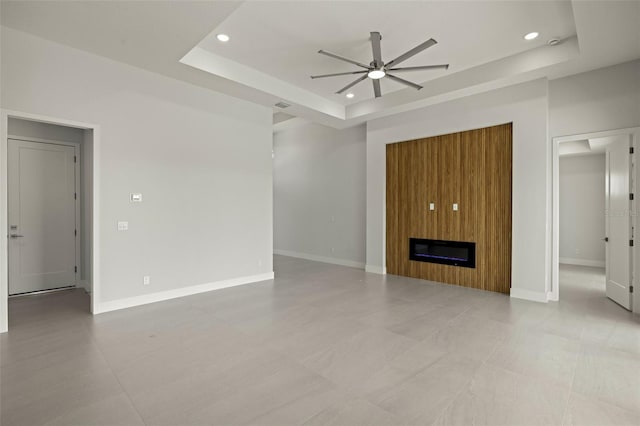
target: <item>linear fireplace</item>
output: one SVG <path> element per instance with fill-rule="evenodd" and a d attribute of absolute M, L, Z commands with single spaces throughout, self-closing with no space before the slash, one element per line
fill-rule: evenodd
<path fill-rule="evenodd" d="M 475 243 L 468 242 L 451 241 L 409 238 L 409 256 L 410 260 L 451 265 L 471 268 L 475 268 Z"/>

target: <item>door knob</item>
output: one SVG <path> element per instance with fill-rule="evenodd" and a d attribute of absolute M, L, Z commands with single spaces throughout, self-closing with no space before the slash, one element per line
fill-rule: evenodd
<path fill-rule="evenodd" d="M 19 238 L 24 237 L 23 235 L 13 234 L 11 234 L 10 237 L 13 238 Z"/>

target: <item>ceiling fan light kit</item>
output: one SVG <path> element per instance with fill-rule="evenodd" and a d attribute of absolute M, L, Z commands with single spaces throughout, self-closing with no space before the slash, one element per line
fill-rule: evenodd
<path fill-rule="evenodd" d="M 347 90 L 368 78 L 372 81 L 375 98 L 382 97 L 380 84 L 380 80 L 385 77 L 399 83 L 418 90 L 423 89 L 420 85 L 398 77 L 390 73 L 431 70 L 436 69 L 448 69 L 449 64 L 405 67 L 396 67 L 401 63 L 432 46 L 438 43 L 435 39 L 430 39 L 413 48 L 396 58 L 386 63 L 382 61 L 381 46 L 380 42 L 382 38 L 380 32 L 371 32 L 370 37 L 372 48 L 373 58 L 372 62 L 368 65 L 359 62 L 324 50 L 319 50 L 318 53 L 327 56 L 352 64 L 364 69 L 360 70 L 345 72 L 311 76 L 312 79 L 349 75 L 363 74 L 362 76 L 336 92 L 336 94 L 341 94 Z"/>
<path fill-rule="evenodd" d="M 372 79 L 378 79 L 383 78 L 386 74 L 385 70 L 382 68 L 378 68 L 380 69 L 374 69 L 368 72 L 367 76 Z"/>

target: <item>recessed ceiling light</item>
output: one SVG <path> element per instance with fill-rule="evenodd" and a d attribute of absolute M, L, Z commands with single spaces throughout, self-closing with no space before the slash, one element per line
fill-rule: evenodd
<path fill-rule="evenodd" d="M 371 71 L 368 73 L 368 77 L 372 79 L 379 79 L 383 78 L 386 74 L 383 68 L 379 68 L 381 69 L 375 69 Z"/>
<path fill-rule="evenodd" d="M 217 40 L 221 41 L 222 42 L 227 42 L 231 39 L 230 38 L 228 35 L 224 34 L 221 33 L 216 36 Z"/>
<path fill-rule="evenodd" d="M 532 40 L 536 39 L 539 35 L 539 33 L 537 32 L 530 32 L 524 36 L 524 39 L 529 41 Z"/>
<path fill-rule="evenodd" d="M 348 93 L 347 92 L 346 97 L 350 99 L 353 98 L 354 98 L 355 95 L 352 93 Z"/>

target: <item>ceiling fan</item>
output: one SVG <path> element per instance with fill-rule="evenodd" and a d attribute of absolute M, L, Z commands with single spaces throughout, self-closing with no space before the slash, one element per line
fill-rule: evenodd
<path fill-rule="evenodd" d="M 394 59 L 386 63 L 382 61 L 381 46 L 380 42 L 383 36 L 378 32 L 371 32 L 370 37 L 372 45 L 373 61 L 368 65 L 346 58 L 324 50 L 319 50 L 318 53 L 364 68 L 363 70 L 311 76 L 312 79 L 355 74 L 365 74 L 335 93 L 340 94 L 368 78 L 372 80 L 375 97 L 377 98 L 382 96 L 380 83 L 380 79 L 387 77 L 394 81 L 419 90 L 422 89 L 422 86 L 396 76 L 391 73 L 437 69 L 446 69 L 450 66 L 448 64 L 405 67 L 398 68 L 397 65 L 430 47 L 438 43 L 435 39 L 430 39 L 422 43 Z"/>

